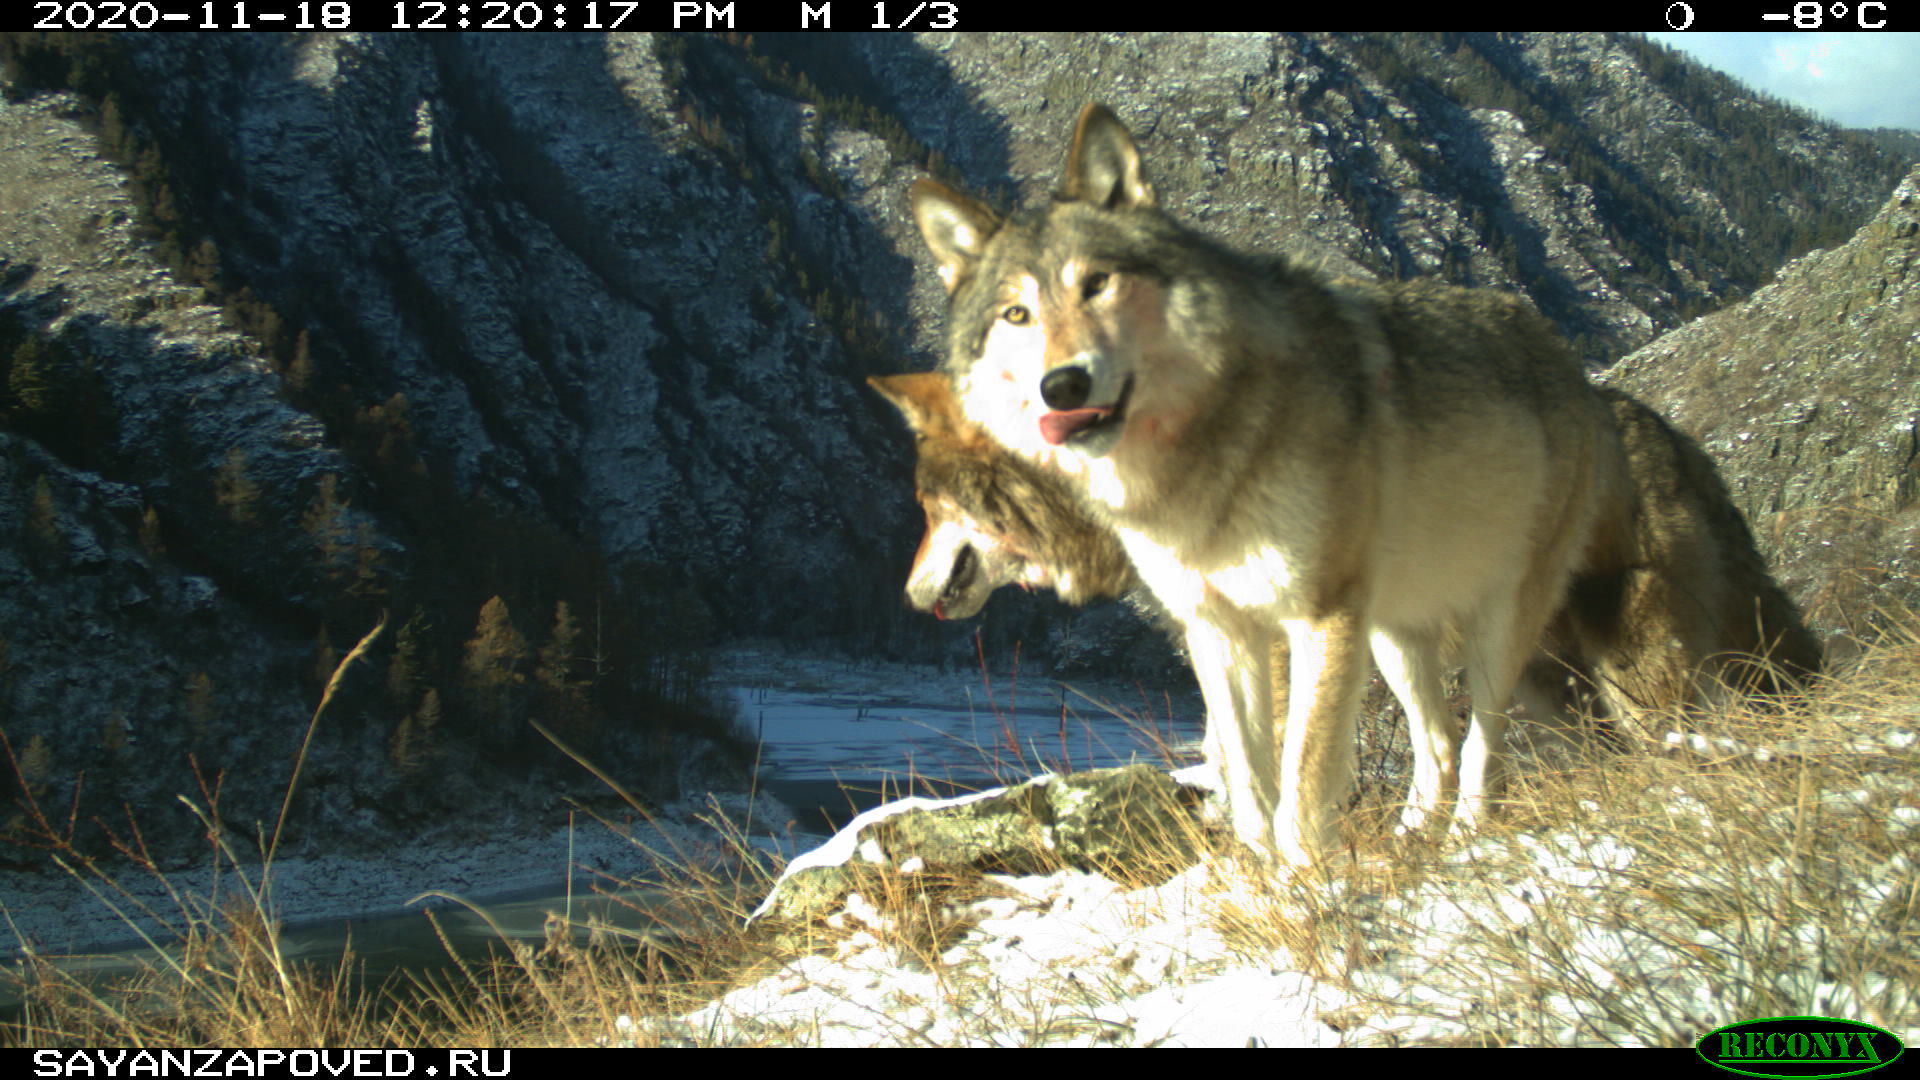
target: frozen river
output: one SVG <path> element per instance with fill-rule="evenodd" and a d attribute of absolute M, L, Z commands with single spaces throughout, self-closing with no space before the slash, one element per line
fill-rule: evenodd
<path fill-rule="evenodd" d="M 762 778 L 769 788 L 803 813 L 812 804 L 830 808 L 851 794 L 856 808 L 875 804 L 885 795 L 925 792 L 944 794 L 1021 780 L 1043 772 L 1105 767 L 1144 761 L 1182 765 L 1196 762 L 1204 714 L 1197 693 L 1104 683 L 1062 682 L 1031 671 L 982 671 L 794 657 L 775 651 L 740 651 L 723 660 L 715 678 L 737 702 L 741 721 L 762 742 Z"/>

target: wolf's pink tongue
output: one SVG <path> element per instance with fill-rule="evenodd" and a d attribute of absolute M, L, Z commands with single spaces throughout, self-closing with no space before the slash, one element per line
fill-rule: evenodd
<path fill-rule="evenodd" d="M 1110 407 L 1086 408 L 1061 411 L 1051 411 L 1039 417 L 1039 425 L 1042 436 L 1049 444 L 1059 445 L 1076 432 L 1111 414 L 1114 410 Z"/>

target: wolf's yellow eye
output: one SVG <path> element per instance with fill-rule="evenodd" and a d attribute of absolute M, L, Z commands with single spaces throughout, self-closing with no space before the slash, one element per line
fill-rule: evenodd
<path fill-rule="evenodd" d="M 1003 319 L 1011 325 L 1020 326 L 1027 325 L 1031 319 L 1031 315 L 1028 309 L 1022 305 L 1012 305 L 1003 311 Z"/>
<path fill-rule="evenodd" d="M 1105 290 L 1110 280 L 1110 275 L 1104 272 L 1097 272 L 1087 276 L 1082 282 L 1083 298 L 1090 299 L 1098 295 Z"/>

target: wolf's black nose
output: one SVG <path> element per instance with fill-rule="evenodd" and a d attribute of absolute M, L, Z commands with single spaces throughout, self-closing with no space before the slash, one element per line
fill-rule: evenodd
<path fill-rule="evenodd" d="M 1044 402 L 1052 409 L 1061 411 L 1075 409 L 1084 405 L 1092 388 L 1092 378 L 1084 368 L 1075 366 L 1058 368 L 1046 373 L 1041 382 L 1041 392 Z"/>

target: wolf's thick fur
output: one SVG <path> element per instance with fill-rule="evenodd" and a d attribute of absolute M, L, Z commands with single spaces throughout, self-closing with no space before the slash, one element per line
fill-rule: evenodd
<path fill-rule="evenodd" d="M 1081 497 L 1053 473 L 1006 450 L 961 415 L 945 374 L 923 373 L 868 378 L 868 383 L 902 411 L 916 437 L 916 494 L 927 518 L 927 529 L 916 555 L 905 593 L 914 608 L 947 619 L 973 616 L 995 589 L 1011 583 L 1055 589 L 1066 602 L 1077 604 L 1120 595 L 1139 586 L 1138 578 L 1112 530 L 1094 519 Z"/>
<path fill-rule="evenodd" d="M 982 205 L 925 180 L 914 188 L 915 215 L 950 287 L 949 358 L 967 415 L 1007 446 L 1068 473 L 1112 524 L 1141 578 L 1185 629 L 1238 836 L 1297 865 L 1315 861 L 1336 845 L 1336 807 L 1351 782 L 1353 726 L 1369 648 L 1410 717 L 1417 763 L 1405 824 L 1421 826 L 1459 794 L 1457 819 L 1470 825 L 1497 787 L 1511 693 L 1591 536 L 1600 506 L 1625 504 L 1623 452 L 1605 407 L 1549 327 L 1514 297 L 1423 283 L 1388 286 L 1320 279 L 1286 264 L 1242 258 L 1185 229 L 1159 209 L 1133 141 L 1108 110 L 1089 106 L 1073 137 L 1062 196 L 1039 213 L 1005 223 Z M 1453 633 L 1461 643 L 1474 708 L 1463 750 L 1445 696 L 1443 642 Z M 1292 650 L 1289 708 L 1276 776 L 1270 685 L 1273 643 L 1284 633 Z"/>
<path fill-rule="evenodd" d="M 1770 576 L 1747 527 L 1706 452 L 1649 408 L 1618 389 L 1600 388 L 1624 445 L 1632 504 L 1603 509 L 1562 611 L 1552 625 L 1545 646 L 1601 696 L 1608 714 L 1647 735 L 1656 732 L 1681 707 L 1707 705 L 1733 694 L 1776 695 L 1793 691 L 1822 666 L 1821 650 L 1793 603 Z M 1535 695 L 1552 696 L 1540 678 L 1527 679 L 1525 700 L 1536 714 L 1544 707 Z"/>
<path fill-rule="evenodd" d="M 1769 576 L 1742 518 L 1703 451 L 1649 408 L 1621 391 L 1602 388 L 1627 452 L 1629 506 L 1603 507 L 1568 597 L 1515 691 L 1537 720 L 1561 723 L 1589 710 L 1656 734 L 1681 706 L 1705 702 L 1724 690 L 1783 691 L 1818 668 L 1821 654 L 1794 606 Z M 1141 586 L 1116 536 L 1059 473 L 1033 465 L 1002 447 L 963 417 L 948 375 L 927 373 L 873 377 L 867 381 L 902 412 L 916 438 L 916 489 L 929 523 L 909 579 L 907 598 L 918 609 L 954 619 L 974 614 L 994 588 L 1010 583 L 1055 588 L 1069 604 L 1124 596 Z M 1283 636 L 1274 649 L 1274 709 L 1282 714 L 1287 695 L 1287 649 Z"/>

